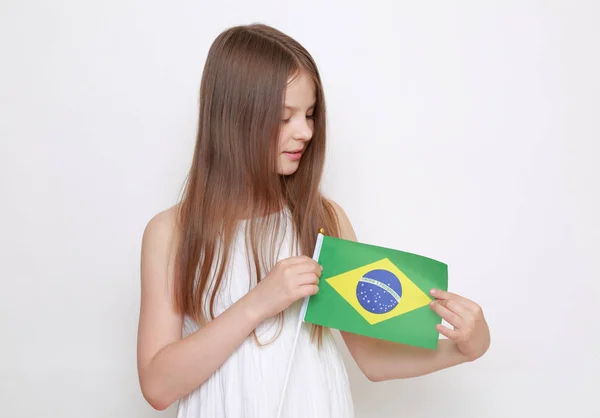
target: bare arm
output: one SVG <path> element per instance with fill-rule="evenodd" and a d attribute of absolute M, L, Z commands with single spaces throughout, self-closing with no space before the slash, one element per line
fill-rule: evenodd
<path fill-rule="evenodd" d="M 371 381 L 379 381 L 420 376 L 457 365 L 475 359 L 463 354 L 456 341 L 449 340 L 440 340 L 438 350 L 430 350 L 371 338 L 345 332 L 341 332 L 344 341 L 357 364 L 365 376 Z M 335 203 L 331 202 L 336 210 L 340 224 L 341 234 L 344 239 L 356 241 L 356 235 L 343 209 Z"/>
<path fill-rule="evenodd" d="M 348 348 L 364 375 L 370 380 L 374 382 L 404 378 L 410 378 L 424 375 L 460 364 L 468 360 L 466 356 L 461 353 L 454 342 L 449 340 L 441 340 L 437 350 L 430 350 L 387 341 L 372 339 L 371 338 L 343 332 L 342 336 Z"/>
<path fill-rule="evenodd" d="M 145 398 L 154 408 L 162 410 L 200 385 L 214 373 L 253 330 L 261 320 L 245 298 L 241 300 L 198 331 L 186 338 L 181 339 L 182 325 L 182 317 L 174 311 L 172 304 L 174 244 L 173 227 L 174 213 L 164 212 L 151 219 L 145 231 L 142 243 L 141 268 L 142 292 L 138 336 L 138 368 L 141 388 Z"/>
<path fill-rule="evenodd" d="M 147 226 L 142 241 L 141 268 L 141 303 L 138 334 L 138 373 L 144 398 L 156 409 L 161 411 L 202 384 L 221 366 L 263 320 L 280 312 L 297 300 L 316 293 L 318 280 L 321 271 L 320 266 L 309 257 L 293 257 L 282 261 L 250 292 L 214 319 L 194 333 L 182 339 L 182 316 L 176 313 L 172 303 L 173 281 L 173 264 L 175 252 L 174 220 L 175 212 L 171 209 L 154 217 Z"/>

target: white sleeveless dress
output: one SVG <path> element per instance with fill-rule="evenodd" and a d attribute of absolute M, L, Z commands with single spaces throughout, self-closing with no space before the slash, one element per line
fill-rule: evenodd
<path fill-rule="evenodd" d="M 270 344 L 259 346 L 251 334 L 223 365 L 202 385 L 180 400 L 177 418 L 276 418 L 297 326 L 302 301 L 298 301 L 284 312 L 283 326 L 278 337 Z M 353 405 L 346 370 L 331 333 L 328 329 L 324 330 L 321 348 L 310 337 L 310 324 L 303 323 L 301 327 L 281 414 L 281 418 L 349 418 L 354 416 Z M 249 291 L 251 272 L 248 267 L 243 232 L 238 232 L 227 272 L 215 301 L 215 314 L 220 314 Z M 274 318 L 259 324 L 257 335 L 260 341 L 264 343 L 272 340 L 281 326 Z M 292 250 L 292 228 L 288 219 L 277 260 L 296 255 Z M 198 325 L 187 316 L 184 322 L 183 337 L 198 330 Z M 245 227 L 243 221 L 239 231 Z"/>

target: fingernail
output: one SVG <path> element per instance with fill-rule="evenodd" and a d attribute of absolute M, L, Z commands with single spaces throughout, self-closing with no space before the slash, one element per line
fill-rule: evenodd
<path fill-rule="evenodd" d="M 323 271 L 323 269 L 324 269 L 322 265 L 320 265 L 321 271 Z"/>
<path fill-rule="evenodd" d="M 436 293 L 436 289 L 431 289 L 430 292 L 432 295 Z"/>

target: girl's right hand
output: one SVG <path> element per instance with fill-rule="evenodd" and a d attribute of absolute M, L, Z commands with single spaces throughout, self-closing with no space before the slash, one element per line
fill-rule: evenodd
<path fill-rule="evenodd" d="M 321 266 L 311 258 L 306 256 L 296 256 L 279 261 L 274 267 L 247 295 L 255 308 L 261 320 L 269 318 L 276 315 L 284 310 L 297 300 L 302 299 L 307 296 L 316 294 L 319 290 L 318 285 L 322 270 Z"/>

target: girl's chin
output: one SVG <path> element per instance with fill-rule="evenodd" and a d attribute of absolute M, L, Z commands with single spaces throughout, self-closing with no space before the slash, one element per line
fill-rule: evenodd
<path fill-rule="evenodd" d="M 298 162 L 289 162 L 281 164 L 278 171 L 280 175 L 289 175 L 293 174 L 297 171 L 299 164 Z"/>

